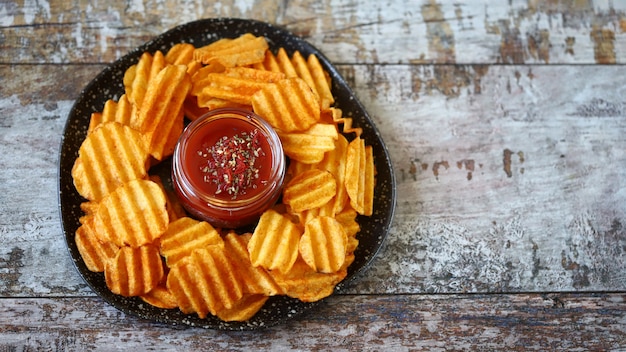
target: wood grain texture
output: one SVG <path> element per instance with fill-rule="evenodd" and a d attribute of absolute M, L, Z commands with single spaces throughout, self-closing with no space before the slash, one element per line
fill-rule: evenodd
<path fill-rule="evenodd" d="M 206 17 L 245 17 L 277 24 L 305 37 L 329 56 L 332 61 L 344 63 L 459 63 L 463 64 L 486 63 L 517 64 L 527 63 L 544 64 L 567 63 L 626 63 L 626 5 L 619 1 L 526 1 L 492 2 L 485 0 L 472 0 L 461 3 L 448 1 L 410 1 L 394 0 L 385 2 L 340 0 L 311 1 L 307 0 L 283 2 L 274 0 L 202 2 L 165 0 L 145 1 L 118 0 L 113 3 L 51 0 L 25 3 L 9 0 L 0 8 L 2 48 L 0 62 L 29 63 L 110 62 L 163 31 L 183 23 Z"/>
<path fill-rule="evenodd" d="M 265 351 L 377 351 L 381 350 L 404 351 L 422 350 L 435 351 L 501 350 L 524 351 L 569 350 L 618 350 L 626 339 L 624 295 L 615 294 L 600 294 L 589 296 L 570 294 L 555 294 L 535 295 L 524 294 L 520 295 L 503 295 L 453 296 L 439 295 L 349 296 L 335 297 L 324 302 L 316 314 L 309 314 L 294 320 L 287 325 L 251 332 L 224 332 L 160 325 L 127 316 L 96 299 L 0 299 L 0 350 L 24 349 L 77 350 L 104 351 L 114 349 L 116 345 L 128 349 L 170 351 L 195 350 L 245 351 L 253 347 Z M 333 316 L 333 323 L 329 324 L 328 316 Z M 84 330 L 75 329 L 83 325 Z"/>
<path fill-rule="evenodd" d="M 625 296 L 626 288 L 626 98 L 626 3 L 619 1 L 535 1 L 433 1 L 273 0 L 202 2 L 186 0 L 116 0 L 108 2 L 8 0 L 0 3 L 0 350 L 111 350 L 117 345 L 124 349 L 193 350 L 208 348 L 219 350 L 540 350 L 626 350 Z M 111 62 L 164 31 L 179 24 L 205 17 L 243 17 L 271 22 L 306 38 L 334 62 L 373 118 L 388 147 L 397 179 L 398 202 L 393 225 L 383 248 L 368 271 L 344 292 L 323 302 L 318 309 L 288 324 L 257 332 L 220 332 L 162 325 L 127 316 L 96 297 L 76 271 L 68 255 L 61 230 L 57 194 L 58 153 L 68 113 L 83 87 Z"/>

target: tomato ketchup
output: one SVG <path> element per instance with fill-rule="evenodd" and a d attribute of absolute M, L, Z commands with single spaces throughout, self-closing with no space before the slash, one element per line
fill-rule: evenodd
<path fill-rule="evenodd" d="M 274 205 L 281 193 L 285 172 L 285 158 L 279 137 L 269 124 L 256 114 L 244 109 L 227 108 L 214 110 L 191 122 L 181 134 L 173 155 L 172 178 L 174 188 L 183 206 L 192 216 L 209 222 L 217 227 L 235 228 L 247 225 L 257 220 L 263 212 Z"/>

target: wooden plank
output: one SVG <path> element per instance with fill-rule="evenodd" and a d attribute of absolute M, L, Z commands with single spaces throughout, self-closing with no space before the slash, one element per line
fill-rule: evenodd
<path fill-rule="evenodd" d="M 456 1 L 406 1 L 400 0 L 359 2 L 336 0 L 323 2 L 303 0 L 285 2 L 272 0 L 253 6 L 236 0 L 222 1 L 211 5 L 186 3 L 182 10 L 177 0 L 159 0 L 154 2 L 118 0 L 104 3 L 46 1 L 23 4 L 10 0 L 1 9 L 0 36 L 2 43 L 0 63 L 40 63 L 111 62 L 147 40 L 179 24 L 206 17 L 241 17 L 262 20 L 282 26 L 304 37 L 327 54 L 332 61 L 340 63 L 459 63 L 464 64 L 485 63 L 520 64 L 524 63 L 547 64 L 570 63 L 626 63 L 626 6 L 623 2 L 561 1 L 528 1 L 490 2 L 486 0 Z"/>
<path fill-rule="evenodd" d="M 626 232 L 626 194 L 623 182 L 626 178 L 626 142 L 625 109 L 626 73 L 618 66 L 523 66 L 369 65 L 341 67 L 374 119 L 389 147 L 397 177 L 398 197 L 397 216 L 384 248 L 367 275 L 348 291 L 354 293 L 494 292 L 626 290 Z M 5 271 L 0 274 L 0 293 L 11 296 L 64 295 L 91 294 L 70 263 L 61 233 L 56 198 L 57 153 L 64 123 L 77 93 L 103 66 L 0 66 L 0 76 L 5 78 L 0 97 L 2 133 L 0 137 L 0 223 L 4 240 L 0 246 L 0 263 Z M 58 90 L 58 84 L 71 74 L 75 79 Z"/>
<path fill-rule="evenodd" d="M 346 296 L 332 298 L 320 305 L 318 309 L 285 324 L 268 329 L 249 332 L 227 332 L 170 326 L 153 323 L 127 316 L 97 299 L 60 298 L 56 299 L 0 299 L 0 350 L 56 349 L 61 350 L 112 350 L 122 342 L 125 349 L 172 351 L 214 349 L 233 351 L 257 349 L 266 350 L 338 350 L 343 351 L 386 350 L 517 350 L 534 351 L 557 350 L 618 350 L 626 347 L 625 307 L 623 294 L 600 294 L 592 295 L 570 294 L 521 294 L 517 295 L 438 295 Z"/>

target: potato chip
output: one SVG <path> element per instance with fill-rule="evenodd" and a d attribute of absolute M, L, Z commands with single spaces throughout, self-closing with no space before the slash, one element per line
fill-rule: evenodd
<path fill-rule="evenodd" d="M 107 262 L 114 257 L 119 249 L 119 247 L 113 243 L 100 241 L 95 234 L 91 224 L 84 224 L 79 227 L 75 233 L 75 242 L 82 259 L 89 270 L 95 272 L 103 272 Z"/>
<path fill-rule="evenodd" d="M 243 322 L 252 318 L 263 306 L 270 297 L 258 294 L 247 294 L 234 304 L 234 306 L 228 309 L 225 308 L 217 311 L 216 316 L 224 321 L 234 321 Z"/>
<path fill-rule="evenodd" d="M 167 288 L 165 285 L 160 284 L 145 294 L 139 296 L 145 302 L 149 304 L 158 308 L 167 309 L 173 309 L 178 307 L 178 305 L 175 298 Z"/>
<path fill-rule="evenodd" d="M 97 201 L 101 199 L 120 185 L 128 181 L 145 177 L 147 173 L 148 154 L 143 142 L 141 134 L 135 130 L 115 122 L 109 122 L 103 124 L 85 138 L 79 150 L 79 156 L 76 161 L 71 172 L 75 186 L 80 195 L 89 200 Z"/>
<path fill-rule="evenodd" d="M 331 91 L 330 81 L 328 73 L 323 68 L 319 60 L 316 55 L 310 54 L 307 59 L 307 67 L 310 74 L 313 86 L 318 95 L 322 111 L 323 110 L 329 109 L 335 100 Z"/>
<path fill-rule="evenodd" d="M 347 151 L 346 162 L 345 186 L 352 206 L 359 214 L 363 214 L 365 212 L 364 203 L 365 169 L 365 149 L 364 140 L 360 138 L 357 138 L 349 143 Z"/>
<path fill-rule="evenodd" d="M 270 47 L 264 37 L 257 37 L 248 33 L 234 39 L 223 39 L 195 50 L 194 54 L 194 58 L 206 65 L 217 62 L 225 67 L 246 66 L 261 62 L 264 60 L 266 50 Z"/>
<path fill-rule="evenodd" d="M 335 179 L 331 173 L 325 170 L 311 169 L 295 176 L 285 187 L 283 194 L 283 202 L 290 207 L 293 212 L 298 212 L 322 206 L 328 202 L 335 196 L 337 189 L 337 185 Z"/>
<path fill-rule="evenodd" d="M 170 151 L 165 148 L 171 146 L 168 137 L 173 129 L 177 129 L 182 123 L 183 116 L 180 112 L 188 92 L 191 87 L 191 80 L 186 71 L 186 67 L 182 65 L 168 65 L 157 74 L 150 82 L 146 90 L 144 99 L 135 118 L 131 122 L 131 126 L 142 133 L 150 154 L 158 160 L 162 160 Z"/>
<path fill-rule="evenodd" d="M 334 125 L 326 124 L 314 124 L 310 129 L 304 132 L 288 133 L 279 133 L 285 154 L 292 159 L 308 164 L 317 163 L 323 160 L 325 153 L 335 148 L 335 141 L 338 137 L 338 133 Z"/>
<path fill-rule="evenodd" d="M 187 43 L 177 43 L 170 48 L 167 52 L 165 56 L 165 60 L 170 64 L 175 65 L 188 65 L 195 61 L 194 56 L 195 46 L 191 44 Z"/>
<path fill-rule="evenodd" d="M 198 105 L 202 107 L 207 107 L 207 102 L 213 99 L 217 99 L 243 105 L 251 105 L 252 98 L 254 94 L 274 81 L 277 74 L 266 71 L 248 69 L 245 72 L 241 70 L 235 71 L 232 70 L 221 73 L 209 73 L 204 79 L 196 81 L 192 93 L 197 95 Z"/>
<path fill-rule="evenodd" d="M 233 308 L 243 296 L 243 291 L 241 281 L 234 269 L 233 265 L 226 252 L 218 246 L 210 246 L 194 251 L 190 256 L 183 259 L 169 272 L 167 279 L 167 288 L 174 296 L 181 311 L 188 314 L 195 312 L 200 318 L 204 318 L 210 313 L 214 315 L 220 310 Z"/>
<path fill-rule="evenodd" d="M 374 197 L 375 177 L 375 167 L 374 163 L 373 150 L 372 146 L 365 146 L 365 170 L 363 173 L 364 178 L 363 201 L 363 215 L 370 216 L 373 214 L 373 201 Z"/>
<path fill-rule="evenodd" d="M 164 193 L 166 197 L 166 206 L 168 214 L 169 223 L 173 222 L 187 215 L 185 210 L 175 193 L 171 190 L 166 188 L 161 179 L 159 175 L 149 175 L 149 179 L 157 184 L 161 189 Z"/>
<path fill-rule="evenodd" d="M 148 293 L 158 285 L 164 274 L 163 264 L 157 248 L 151 245 L 146 245 L 137 248 L 127 247 L 123 247 L 119 250 L 114 258 L 108 262 L 105 268 L 105 279 L 107 286 L 113 293 L 128 297 L 131 296 L 139 296 Z"/>
<path fill-rule="evenodd" d="M 152 81 L 156 76 L 167 64 L 164 56 L 161 51 L 156 51 L 153 55 L 147 52 L 144 52 L 139 59 L 137 63 L 125 71 L 123 81 L 129 102 L 141 107 L 150 81 Z"/>
<path fill-rule="evenodd" d="M 136 180 L 125 183 L 103 199 L 95 215 L 94 225 L 97 230 L 97 234 L 100 240 L 109 241 L 119 246 L 126 246 L 137 247 L 151 243 L 160 237 L 166 229 L 169 219 L 166 207 L 166 198 L 164 193 L 156 183 L 148 180 Z"/>
<path fill-rule="evenodd" d="M 272 126 L 282 132 L 287 133 L 297 131 L 304 131 L 308 129 L 320 120 L 320 111 L 318 101 L 310 87 L 301 78 L 287 78 L 277 83 L 268 85 L 253 95 L 252 100 L 252 105 L 255 113 L 261 116 Z"/>
<path fill-rule="evenodd" d="M 217 245 L 223 247 L 224 243 L 217 230 L 207 222 L 203 221 L 199 221 L 188 217 L 183 217 L 169 224 L 168 228 L 160 238 L 160 251 L 162 256 L 165 257 L 167 264 L 170 268 L 174 266 L 183 258 L 190 255 L 194 250 L 205 248 L 212 245 Z"/>
<path fill-rule="evenodd" d="M 310 87 L 318 102 L 320 102 L 320 96 L 317 90 L 315 81 L 308 67 L 308 65 L 305 59 L 299 51 L 295 51 L 291 57 L 291 61 L 296 72 L 299 78 L 300 78 Z"/>
<path fill-rule="evenodd" d="M 331 295 L 334 291 L 336 285 L 347 276 L 347 270 L 344 268 L 336 272 L 328 274 L 316 272 L 307 265 L 302 258 L 298 257 L 298 260 L 294 264 L 290 271 L 283 273 L 279 271 L 271 271 L 270 273 L 275 280 L 284 291 L 287 296 L 298 299 L 304 302 L 315 302 Z"/>
<path fill-rule="evenodd" d="M 250 256 L 250 260 L 253 266 L 260 266 L 269 270 L 277 270 L 285 272 L 289 271 L 298 256 L 298 244 L 302 231 L 287 217 L 278 213 L 274 210 L 268 210 L 262 214 L 247 247 Z"/>
<path fill-rule="evenodd" d="M 302 258 L 314 271 L 325 273 L 332 273 L 338 271 L 343 265 L 345 260 L 347 243 L 347 236 L 342 226 L 335 218 L 326 216 L 321 216 L 307 222 L 305 226 L 305 230 L 300 240 L 299 251 Z"/>
<path fill-rule="evenodd" d="M 347 140 L 343 135 L 339 135 L 337 139 L 334 141 L 335 147 L 332 151 L 325 153 L 324 159 L 319 163 L 314 166 L 317 168 L 328 171 L 334 176 L 337 183 L 337 191 L 333 201 L 334 207 L 334 214 L 342 211 L 348 202 L 348 194 L 345 186 L 346 170 L 346 162 L 347 150 L 349 142 Z"/>
<path fill-rule="evenodd" d="M 281 294 L 281 289 L 274 281 L 267 271 L 261 266 L 254 267 L 251 262 L 247 247 L 251 237 L 250 233 L 239 235 L 232 231 L 224 236 L 225 249 L 230 255 L 236 271 L 239 273 L 244 285 L 244 291 L 246 294 L 270 296 Z"/>

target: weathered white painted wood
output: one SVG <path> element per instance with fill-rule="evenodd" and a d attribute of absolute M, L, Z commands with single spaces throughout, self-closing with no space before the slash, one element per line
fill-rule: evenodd
<path fill-rule="evenodd" d="M 206 17 L 245 17 L 277 24 L 305 37 L 327 54 L 332 61 L 346 63 L 507 63 L 626 63 L 626 5 L 619 1 L 579 1 L 575 2 L 501 1 L 474 0 L 462 2 L 425 0 L 421 1 L 394 0 L 384 2 L 343 0 L 309 1 L 223 1 L 207 4 L 202 2 L 165 0 L 151 1 L 117 1 L 113 3 L 51 0 L 25 3 L 9 0 L 0 9 L 0 37 L 4 38 L 0 61 L 26 63 L 111 62 L 135 47 L 164 31 L 183 23 Z"/>
<path fill-rule="evenodd" d="M 301 351 L 322 350 L 345 351 L 378 351 L 383 349 L 394 351 L 424 350 L 433 351 L 466 350 L 517 350 L 534 351 L 557 350 L 620 350 L 626 340 L 624 297 L 616 294 L 591 296 L 569 295 L 512 295 L 460 296 L 450 295 L 345 296 L 332 298 L 321 304 L 316 314 L 307 315 L 294 320 L 288 324 L 251 332 L 225 332 L 167 326 L 144 321 L 125 315 L 96 299 L 0 299 L 0 350 L 75 350 L 108 351 L 115 349 L 156 350 L 163 351 L 200 350 L 248 351 L 252 349 L 267 351 Z M 328 322 L 331 315 L 338 323 Z"/>

